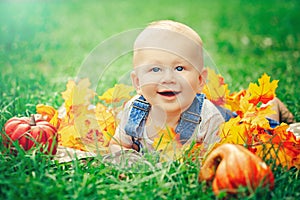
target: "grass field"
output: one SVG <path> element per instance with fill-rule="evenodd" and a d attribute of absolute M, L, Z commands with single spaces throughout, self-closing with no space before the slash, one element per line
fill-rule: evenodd
<path fill-rule="evenodd" d="M 249 1 L 243 0 L 213 1 L 187 0 L 189 1 L 155 0 L 143 1 L 133 0 L 119 1 L 115 0 L 105 1 L 92 0 L 88 1 L 5 1 L 0 1 L 0 89 L 1 93 L 0 110 L 0 126 L 1 130 L 6 120 L 14 116 L 28 116 L 35 112 L 35 106 L 39 103 L 48 104 L 58 109 L 62 102 L 61 94 L 68 80 L 76 78 L 83 62 L 95 47 L 112 36 L 126 31 L 144 27 L 151 21 L 162 19 L 172 19 L 189 25 L 197 31 L 204 41 L 204 46 L 213 59 L 219 72 L 225 77 L 231 91 L 237 91 L 248 86 L 251 81 L 255 82 L 265 71 L 273 79 L 280 80 L 276 95 L 282 99 L 295 116 L 296 120 L 300 122 L 300 86 L 299 82 L 300 70 L 300 4 L 298 0 L 279 1 L 281 0 Z M 153 171 L 146 166 L 124 169 L 114 165 L 101 162 L 101 158 L 90 159 L 86 161 L 76 161 L 64 164 L 58 164 L 42 154 L 20 154 L 16 157 L 9 154 L 1 146 L 0 163 L 0 199 L 7 199 L 115 199 L 215 199 L 211 189 L 197 182 L 199 167 L 196 162 L 189 165 L 177 162 L 165 163 L 163 168 L 156 167 L 153 161 Z M 247 197 L 243 192 L 236 198 L 259 199 L 299 199 L 300 193 L 299 170 L 293 169 L 287 171 L 279 168 L 274 171 L 276 180 L 274 191 L 260 190 Z M 125 72 L 131 69 L 130 59 L 126 57 L 114 62 L 111 67 L 112 72 L 99 81 L 105 88 L 112 87 Z"/>

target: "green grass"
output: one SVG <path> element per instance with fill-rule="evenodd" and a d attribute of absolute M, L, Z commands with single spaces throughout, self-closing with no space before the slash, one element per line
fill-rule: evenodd
<path fill-rule="evenodd" d="M 0 110 L 0 129 L 11 116 L 28 116 L 35 111 L 35 105 L 39 103 L 49 104 L 57 108 L 63 103 L 60 92 L 64 91 L 67 80 L 76 77 L 85 58 L 101 42 L 113 35 L 132 29 L 145 27 L 151 21 L 162 19 L 173 19 L 187 24 L 194 28 L 203 39 L 205 48 L 211 55 L 217 67 L 229 85 L 231 91 L 237 91 L 242 88 L 246 88 L 251 81 L 255 81 L 266 71 L 272 78 L 280 80 L 277 94 L 288 106 L 295 116 L 297 121 L 300 121 L 300 92 L 299 88 L 300 64 L 300 4 L 297 0 L 281 1 L 277 0 L 255 1 L 238 0 L 222 1 L 161 1 L 157 0 L 147 1 L 130 0 L 124 1 L 111 0 L 107 1 L 75 1 L 0 1 L 0 89 L 1 93 Z M 101 158 L 90 159 L 86 161 L 76 161 L 60 165 L 41 153 L 12 156 L 1 146 L 0 163 L 0 199 L 98 199 L 102 198 L 141 199 L 215 199 L 211 188 L 197 182 L 199 167 L 196 163 L 165 163 L 163 168 L 158 167 L 151 161 L 154 169 L 150 171 L 140 166 L 125 169 L 111 164 L 101 162 Z M 242 191 L 239 198 L 258 199 L 299 199 L 300 193 L 299 170 L 292 169 L 288 171 L 279 168 L 274 171 L 276 180 L 275 190 L 271 191 L 260 190 L 247 197 Z M 125 56 L 112 63 L 111 72 L 98 83 L 106 89 L 118 81 L 118 77 L 132 68 L 129 58 Z"/>

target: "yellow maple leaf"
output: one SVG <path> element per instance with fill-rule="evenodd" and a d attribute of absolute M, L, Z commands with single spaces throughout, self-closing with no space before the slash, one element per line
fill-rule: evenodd
<path fill-rule="evenodd" d="M 236 92 L 226 96 L 226 102 L 225 107 L 231 110 L 232 111 L 236 111 L 240 109 L 240 100 L 245 96 L 246 92 L 246 90 L 241 90 L 240 92 Z"/>
<path fill-rule="evenodd" d="M 221 139 L 220 143 L 223 144 L 223 143 L 240 144 L 246 144 L 247 142 L 247 129 L 249 129 L 245 123 L 241 123 L 241 119 L 238 115 L 237 117 L 233 118 L 226 122 L 221 125 L 219 131 L 220 129 L 220 135 Z"/>
<path fill-rule="evenodd" d="M 155 149 L 159 151 L 162 150 L 164 150 L 175 138 L 177 134 L 176 133 L 174 130 L 175 129 L 170 128 L 166 127 L 168 128 L 159 131 L 158 135 L 159 136 L 155 138 L 153 144 L 152 144 Z"/>
<path fill-rule="evenodd" d="M 101 128 L 105 128 L 106 127 L 110 124 L 111 124 L 115 123 L 115 119 L 114 114 L 112 110 L 113 109 L 108 109 L 107 107 L 100 103 L 98 103 L 95 109 L 96 117 Z"/>
<path fill-rule="evenodd" d="M 272 100 L 276 95 L 275 96 L 275 91 L 278 85 L 278 80 L 272 80 L 274 81 L 270 82 L 270 76 L 266 75 L 268 74 L 263 74 L 261 78 L 258 80 L 259 84 L 259 85 L 252 83 L 249 84 L 248 92 L 250 93 L 249 102 L 255 104 L 253 105 L 257 105 L 260 101 L 261 102 L 265 104 L 270 100 Z"/>
<path fill-rule="evenodd" d="M 265 107 L 256 108 L 255 111 L 256 116 L 247 118 L 247 112 L 245 115 L 245 121 L 247 121 L 251 123 L 251 125 L 255 126 L 264 127 L 265 129 L 269 129 L 270 128 L 270 124 L 267 118 L 267 117 L 276 112 L 269 106 Z"/>
<path fill-rule="evenodd" d="M 59 145 L 63 146 L 77 149 L 85 151 L 87 151 L 86 147 L 85 146 L 82 142 L 81 137 L 77 130 L 75 126 L 67 125 L 68 126 L 63 126 L 59 131 Z"/>
<path fill-rule="evenodd" d="M 224 79 L 221 75 L 217 74 L 216 73 L 215 71 L 209 68 L 208 69 L 207 68 L 208 72 L 207 82 L 204 87 L 202 91 L 210 101 L 211 101 L 216 105 L 217 105 L 221 106 L 225 104 L 226 99 L 226 95 L 229 94 L 228 85 L 224 83 Z"/>
<path fill-rule="evenodd" d="M 67 84 L 67 90 L 61 93 L 64 100 L 66 110 L 67 114 L 72 107 L 72 106 L 81 105 L 90 105 L 90 100 L 95 96 L 95 92 L 91 89 L 89 88 L 90 86 L 91 85 L 89 80 L 87 79 L 81 79 L 76 85 L 76 82 L 72 80 L 69 80 Z"/>
<path fill-rule="evenodd" d="M 61 145 L 77 149 L 88 151 L 99 151 L 101 148 L 101 153 L 106 152 L 109 142 L 111 138 L 111 135 L 107 133 L 114 133 L 115 126 L 110 124 L 106 124 L 101 127 L 98 121 L 96 116 L 95 109 L 88 109 L 88 106 L 77 106 L 75 110 L 72 109 L 73 115 L 66 115 L 62 122 L 62 128 L 58 130 L 60 137 Z"/>
<path fill-rule="evenodd" d="M 93 151 L 97 149 L 92 149 L 89 147 L 107 147 L 110 138 L 103 133 L 104 128 L 99 125 L 96 114 L 96 110 L 93 105 L 91 107 L 90 101 L 95 95 L 94 91 L 89 88 L 90 84 L 89 79 L 82 79 L 77 84 L 73 81 L 69 81 L 67 84 L 67 90 L 61 94 L 65 100 L 66 114 L 61 121 L 62 127 L 58 131 L 60 137 L 60 141 L 63 146 L 84 150 Z M 109 126 L 105 128 L 110 130 L 110 132 L 112 128 Z M 103 110 L 107 110 L 104 107 Z"/>
<path fill-rule="evenodd" d="M 175 130 L 174 132 L 174 129 L 167 127 L 167 128 L 158 132 L 158 135 L 154 140 L 152 145 L 156 151 L 159 151 L 161 156 L 161 161 L 173 160 L 177 158 L 182 152 L 182 144 L 180 143 L 179 134 L 176 134 Z"/>
<path fill-rule="evenodd" d="M 269 120 L 268 122 L 267 117 L 276 112 L 273 110 L 272 110 L 270 106 L 261 107 L 257 107 L 255 106 L 246 99 L 248 98 L 242 98 L 240 101 L 240 108 L 237 112 L 237 113 L 241 118 L 241 122 L 246 122 L 252 125 L 253 126 L 257 126 L 263 127 L 267 129 L 271 128 L 270 127 Z"/>
<path fill-rule="evenodd" d="M 134 90 L 135 89 L 131 86 L 126 85 L 122 84 L 117 84 L 112 88 L 111 88 L 106 91 L 100 96 L 98 96 L 99 99 L 104 101 L 107 103 L 112 103 L 119 102 L 123 100 L 127 101 L 128 100 L 133 96 L 131 94 Z"/>
<path fill-rule="evenodd" d="M 47 121 L 55 127 L 58 128 L 60 125 L 60 119 L 58 117 L 58 111 L 54 108 L 51 106 L 42 104 L 38 104 L 37 106 L 36 104 L 36 112 L 41 115 L 42 115 L 43 119 L 47 119 L 45 120 Z"/>
<path fill-rule="evenodd" d="M 115 132 L 115 129 L 117 125 L 116 119 L 115 115 L 117 115 L 117 113 L 114 113 L 113 110 L 108 108 L 102 104 L 98 103 L 96 106 L 95 110 L 97 123 L 99 124 L 101 131 L 104 135 L 106 144 L 110 141 L 113 136 Z"/>

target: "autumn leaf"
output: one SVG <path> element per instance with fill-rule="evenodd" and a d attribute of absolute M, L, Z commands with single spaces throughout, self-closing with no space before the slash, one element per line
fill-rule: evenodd
<path fill-rule="evenodd" d="M 105 137 L 97 120 L 95 110 L 93 106 L 91 106 L 91 99 L 95 96 L 95 92 L 88 87 L 90 87 L 90 83 L 88 79 L 82 79 L 77 84 L 73 81 L 69 81 L 67 84 L 67 90 L 61 94 L 65 100 L 64 104 L 66 109 L 66 115 L 62 119 L 61 123 L 61 127 L 58 131 L 60 137 L 60 141 L 61 145 L 82 150 L 86 150 L 93 151 L 97 149 L 88 149 L 87 146 L 99 146 L 103 147 L 108 145 L 108 141 L 107 137 Z"/>
<path fill-rule="evenodd" d="M 250 104 L 247 99 L 241 99 L 240 102 L 240 108 L 237 112 L 237 113 L 241 118 L 241 122 L 246 122 L 252 125 L 253 126 L 257 126 L 263 127 L 267 129 L 271 128 L 270 127 L 269 120 L 268 122 L 267 117 L 275 113 L 275 111 L 270 108 L 272 107 L 268 106 L 262 107 L 258 107 L 254 106 L 251 102 Z"/>
<path fill-rule="evenodd" d="M 63 146 L 77 149 L 85 151 L 87 151 L 87 150 L 81 139 L 80 140 L 81 137 L 77 130 L 75 126 L 63 126 L 59 131 L 59 145 Z"/>
<path fill-rule="evenodd" d="M 107 108 L 107 107 L 100 103 L 99 102 L 96 106 L 95 111 L 97 120 L 100 126 L 101 127 L 103 128 L 108 126 L 110 124 L 115 123 L 115 118 L 112 110 Z"/>
<path fill-rule="evenodd" d="M 98 103 L 95 110 L 97 122 L 98 123 L 102 133 L 104 134 L 105 140 L 107 142 L 106 144 L 108 145 L 108 140 L 109 142 L 115 132 L 115 129 L 117 125 L 116 118 L 117 113 L 114 113 L 112 109 L 108 108 L 102 104 Z"/>
<path fill-rule="evenodd" d="M 300 169 L 300 156 L 299 149 L 297 152 L 298 154 L 294 156 L 289 155 L 290 153 L 290 149 L 285 148 L 283 145 L 275 144 L 271 143 L 263 143 L 257 146 L 256 147 L 256 152 L 255 152 L 258 156 L 263 157 L 267 160 L 271 160 L 274 161 L 277 166 L 282 165 L 280 166 L 285 167 L 288 169 L 289 169 L 294 166 Z"/>
<path fill-rule="evenodd" d="M 231 119 L 223 124 L 220 129 L 221 143 L 233 143 L 245 145 L 250 150 L 256 154 L 264 158 L 274 159 L 277 165 L 287 166 L 289 168 L 292 166 L 300 167 L 300 160 L 299 155 L 300 153 L 299 142 L 293 134 L 286 130 L 288 126 L 281 125 L 272 129 L 267 118 L 267 117 L 275 113 L 270 106 L 261 107 L 257 106 L 259 102 L 266 103 L 275 97 L 275 91 L 278 81 L 274 81 L 270 82 L 270 77 L 265 74 L 259 79 L 259 85 L 250 83 L 248 89 L 228 96 L 227 97 L 226 107 L 233 109 L 239 115 L 235 118 Z"/>
<path fill-rule="evenodd" d="M 154 141 L 152 145 L 155 150 L 160 152 L 161 156 L 161 161 L 163 161 L 172 160 L 182 154 L 182 144 L 180 143 L 179 134 L 176 134 L 175 130 L 171 128 L 167 127 L 166 129 L 161 130 L 158 132 L 158 136 L 154 139 Z"/>
<path fill-rule="evenodd" d="M 153 146 L 158 151 L 166 149 L 167 146 L 177 137 L 179 137 L 174 130 L 175 129 L 170 128 L 166 127 L 168 128 L 159 131 L 158 135 L 159 136 L 154 139 Z"/>
<path fill-rule="evenodd" d="M 220 129 L 221 141 L 210 149 L 222 143 L 229 143 L 242 144 L 258 155 L 264 156 L 276 160 L 276 163 L 290 168 L 292 166 L 300 167 L 300 146 L 299 141 L 291 132 L 287 131 L 287 125 L 282 124 L 274 129 L 271 128 L 266 117 L 274 112 L 269 106 L 263 107 L 257 107 L 259 102 L 265 103 L 275 97 L 275 91 L 278 81 L 274 81 L 270 82 L 270 77 L 265 74 L 259 79 L 259 85 L 250 83 L 248 89 L 229 95 L 229 91 L 222 77 L 209 69 L 209 81 L 204 90 L 208 98 L 212 100 L 215 104 L 225 106 L 238 114 L 237 118 L 233 118 L 223 124 Z M 100 149 L 101 153 L 107 153 L 109 142 L 114 134 L 118 121 L 116 117 L 121 110 L 123 105 L 112 106 L 99 103 L 95 105 L 91 105 L 91 99 L 96 95 L 94 91 L 90 89 L 90 83 L 86 78 L 78 82 L 68 81 L 66 91 L 62 93 L 66 110 L 66 115 L 61 119 L 58 131 L 59 135 L 59 143 L 64 146 L 78 149 L 86 151 L 95 151 Z M 160 130 L 153 143 L 153 148 L 161 153 L 161 161 L 180 158 L 188 149 L 188 155 L 197 155 L 201 156 L 203 152 L 203 144 L 197 143 L 193 147 L 189 144 L 181 145 L 179 135 L 174 130 L 167 127 L 165 130 Z M 120 84 L 108 90 L 98 97 L 107 104 L 114 103 L 123 103 L 131 98 L 131 94 L 134 90 L 131 86 L 127 86 Z M 37 105 L 37 112 L 44 116 L 54 123 L 57 118 L 57 112 L 53 107 L 42 105 Z"/>
<path fill-rule="evenodd" d="M 241 99 L 245 96 L 246 92 L 246 90 L 241 90 L 241 91 L 234 93 L 231 94 L 226 96 L 226 103 L 225 107 L 231 110 L 232 111 L 236 111 L 240 109 L 240 103 Z"/>
<path fill-rule="evenodd" d="M 262 144 L 260 146 L 256 147 L 258 153 L 262 154 L 263 151 L 266 151 L 266 146 L 268 147 L 267 156 L 267 158 L 275 160 L 277 165 L 281 165 L 284 167 L 290 168 L 293 166 L 300 168 L 300 140 L 296 138 L 296 137 L 292 132 L 288 131 L 287 132 L 288 125 L 284 123 L 283 123 L 273 129 L 268 130 L 268 134 L 258 134 L 257 137 L 257 142 Z"/>
<path fill-rule="evenodd" d="M 208 69 L 207 68 L 208 72 L 207 82 L 202 91 L 206 96 L 206 97 L 216 105 L 217 105 L 221 106 L 225 104 L 226 99 L 226 95 L 230 93 L 229 92 L 227 84 L 224 83 L 224 78 L 220 75 L 216 74 L 215 71 L 209 68 Z"/>
<path fill-rule="evenodd" d="M 220 127 L 220 135 L 221 139 L 220 143 L 222 144 L 226 143 L 237 144 L 246 144 L 247 138 L 247 129 L 248 129 L 245 123 L 241 123 L 241 118 L 238 116 L 234 118 L 232 118 L 227 122 L 223 123 Z"/>
<path fill-rule="evenodd" d="M 204 159 L 203 158 L 206 153 L 207 153 L 203 143 L 200 143 L 195 141 L 193 142 L 189 145 L 185 145 L 184 154 L 187 154 L 187 158 L 193 160 L 193 161 L 198 160 Z"/>
<path fill-rule="evenodd" d="M 54 126 L 54 127 L 58 128 L 60 125 L 60 119 L 58 117 L 58 111 L 54 108 L 51 106 L 42 104 L 38 104 L 37 106 L 36 104 L 36 112 L 41 115 L 42 115 L 43 119 L 44 119 Z"/>
<path fill-rule="evenodd" d="M 99 99 L 104 101 L 107 103 L 112 103 L 119 102 L 123 100 L 127 101 L 128 100 L 133 96 L 131 94 L 134 90 L 135 89 L 131 86 L 126 85 L 122 84 L 116 84 L 114 87 L 109 89 L 100 96 L 98 96 Z"/>
<path fill-rule="evenodd" d="M 272 100 L 276 95 L 275 96 L 275 91 L 278 85 L 278 80 L 272 80 L 274 81 L 270 82 L 270 76 L 266 75 L 268 74 L 263 74 L 261 78 L 258 80 L 259 84 L 259 85 L 252 83 L 249 84 L 248 92 L 250 93 L 249 102 L 255 104 L 253 105 L 257 105 L 260 101 L 261 102 L 265 104 L 270 100 Z"/>
<path fill-rule="evenodd" d="M 86 106 L 82 105 L 77 105 L 76 107 L 72 106 L 72 108 L 62 119 L 60 128 L 58 130 L 60 145 L 67 147 L 73 148 L 86 151 L 87 150 L 84 144 L 82 143 L 81 138 L 84 137 L 85 130 L 84 129 L 87 123 L 86 122 L 88 119 L 89 113 L 90 115 L 92 111 L 87 110 Z"/>
<path fill-rule="evenodd" d="M 292 132 L 287 131 L 288 125 L 281 124 L 273 129 L 270 126 L 266 117 L 274 111 L 269 106 L 260 108 L 249 102 L 247 96 L 241 98 L 237 117 L 229 120 L 229 121 L 220 126 L 220 133 L 221 139 L 220 144 L 225 143 L 243 144 L 256 154 L 264 158 L 273 159 L 276 163 L 289 168 L 293 166 L 300 167 L 300 146 L 299 141 Z"/>
<path fill-rule="evenodd" d="M 76 85 L 75 81 L 71 80 L 68 81 L 66 91 L 62 92 L 62 97 L 63 97 L 66 110 L 67 114 L 72 107 L 72 106 L 81 105 L 86 105 L 84 106 L 90 105 L 90 100 L 96 95 L 94 91 L 88 87 L 91 85 L 89 80 L 87 79 L 81 79 Z"/>

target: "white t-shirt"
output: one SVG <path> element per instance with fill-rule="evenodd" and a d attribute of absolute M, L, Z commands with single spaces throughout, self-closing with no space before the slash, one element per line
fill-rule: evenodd
<path fill-rule="evenodd" d="M 201 117 L 202 121 L 196 128 L 193 134 L 190 139 L 185 144 L 190 144 L 194 139 L 198 143 L 204 144 L 204 148 L 207 149 L 210 145 L 215 143 L 220 140 L 219 134 L 218 136 L 219 130 L 219 126 L 225 121 L 221 114 L 211 101 L 205 99 L 203 105 L 201 113 Z M 134 97 L 128 102 L 127 102 L 123 111 L 120 116 L 120 122 L 116 130 L 113 140 L 115 139 L 122 144 L 126 146 L 131 146 L 132 142 L 131 136 L 127 135 L 124 129 L 128 120 L 132 106 L 132 102 L 138 98 L 138 95 Z M 148 152 L 154 150 L 152 145 L 153 143 L 153 137 L 149 138 L 148 135 L 147 130 L 145 127 L 142 140 L 143 148 L 147 148 Z"/>

